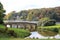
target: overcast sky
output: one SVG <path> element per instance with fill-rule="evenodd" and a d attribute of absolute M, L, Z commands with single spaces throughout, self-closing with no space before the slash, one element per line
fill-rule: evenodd
<path fill-rule="evenodd" d="M 40 8 L 45 8 L 49 7 L 47 8 L 51 7 L 55 7 L 60 6 L 60 0 L 0 0 L 0 1 L 3 5 L 5 10 L 6 10 L 6 14 L 10 12 L 16 10 L 14 11 L 19 11 L 27 9 Z"/>

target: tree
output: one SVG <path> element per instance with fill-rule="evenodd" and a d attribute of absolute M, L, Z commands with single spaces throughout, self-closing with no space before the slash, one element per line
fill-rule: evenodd
<path fill-rule="evenodd" d="M 51 26 L 56 24 L 56 21 L 53 19 L 48 18 L 50 17 L 46 17 L 39 19 L 38 27 L 39 26 Z"/>
<path fill-rule="evenodd" d="M 30 21 L 32 21 L 33 13 L 34 12 L 30 12 L 27 16 L 27 20 Z"/>
<path fill-rule="evenodd" d="M 4 20 L 8 20 L 15 19 L 12 17 L 17 15 L 13 15 L 17 13 L 15 11 L 11 11 L 13 12 L 9 12 L 5 17 L 4 15 Z"/>
<path fill-rule="evenodd" d="M 0 24 L 4 23 L 3 22 L 3 17 L 6 15 L 2 13 L 6 12 L 5 11 L 2 4 L 1 3 L 0 1 Z"/>
<path fill-rule="evenodd" d="M 19 16 L 21 20 L 26 20 L 28 13 L 28 11 L 26 10 L 22 10 L 21 12 L 20 10 Z"/>

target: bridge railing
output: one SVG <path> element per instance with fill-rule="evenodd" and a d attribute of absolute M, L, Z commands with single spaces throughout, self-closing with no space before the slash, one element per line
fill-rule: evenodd
<path fill-rule="evenodd" d="M 11 22 L 23 22 L 34 23 L 38 23 L 40 21 L 29 21 L 17 20 L 4 20 L 4 23 Z"/>

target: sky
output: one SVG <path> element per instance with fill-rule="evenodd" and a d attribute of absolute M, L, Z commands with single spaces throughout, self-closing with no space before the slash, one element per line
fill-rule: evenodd
<path fill-rule="evenodd" d="M 4 14 L 7 14 L 12 11 L 16 11 L 17 12 L 23 10 L 32 9 L 41 8 L 45 8 L 56 7 L 60 6 L 60 0 L 0 0 L 0 1 L 3 5 L 5 10 L 6 10 L 6 13 Z"/>

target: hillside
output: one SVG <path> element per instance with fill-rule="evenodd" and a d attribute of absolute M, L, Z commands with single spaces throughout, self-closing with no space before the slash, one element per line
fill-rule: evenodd
<path fill-rule="evenodd" d="M 17 12 L 13 11 L 9 13 L 7 13 L 9 14 L 4 17 L 5 20 L 25 20 L 34 21 L 32 20 L 37 21 L 40 19 L 44 17 L 49 17 L 51 19 L 55 19 L 56 21 L 60 21 L 60 7 L 56 7 L 54 8 L 47 8 L 35 9 L 24 10 Z"/>

